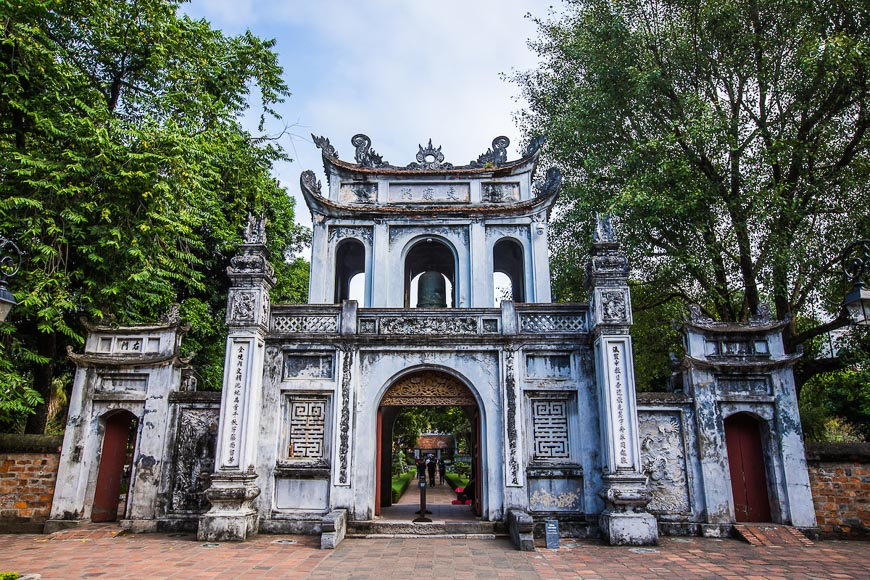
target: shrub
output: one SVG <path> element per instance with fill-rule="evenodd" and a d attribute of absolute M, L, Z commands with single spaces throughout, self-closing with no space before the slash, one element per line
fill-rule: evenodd
<path fill-rule="evenodd" d="M 397 503 L 408 487 L 414 476 L 414 472 L 406 472 L 399 476 L 393 476 L 391 485 L 392 493 L 392 502 Z"/>

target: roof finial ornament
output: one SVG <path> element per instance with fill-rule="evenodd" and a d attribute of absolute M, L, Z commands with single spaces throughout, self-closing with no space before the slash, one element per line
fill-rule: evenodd
<path fill-rule="evenodd" d="M 554 195 L 558 190 L 562 181 L 562 175 L 560 169 L 553 167 L 548 169 L 546 173 L 543 181 L 540 185 L 537 192 L 536 196 L 545 196 Z"/>
<path fill-rule="evenodd" d="M 250 212 L 247 217 L 247 222 L 243 237 L 244 244 L 256 244 L 263 245 L 266 241 L 265 226 L 266 228 L 266 219 L 264 215 L 260 214 L 256 216 Z"/>
<path fill-rule="evenodd" d="M 616 243 L 616 238 L 610 215 L 597 213 L 595 220 L 595 226 L 593 234 L 593 243 Z"/>
<path fill-rule="evenodd" d="M 539 151 L 546 141 L 546 137 L 542 135 L 534 138 L 528 145 L 522 154 L 523 157 L 529 157 L 535 155 Z"/>
<path fill-rule="evenodd" d="M 421 169 L 428 170 L 453 169 L 453 164 L 449 163 L 444 163 L 445 156 L 441 151 L 441 146 L 434 147 L 430 138 L 426 148 L 419 144 L 419 150 L 416 156 L 417 162 L 413 162 L 406 167 L 409 169 Z"/>
<path fill-rule="evenodd" d="M 498 136 L 492 142 L 492 147 L 478 157 L 477 161 L 470 162 L 470 167 L 481 168 L 489 166 L 496 167 L 507 161 L 507 148 L 510 144 L 509 138 L 505 136 Z"/>
<path fill-rule="evenodd" d="M 300 177 L 300 184 L 302 188 L 313 194 L 320 196 L 322 188 L 321 183 L 317 178 L 314 172 L 310 170 L 304 170 Z"/>
<path fill-rule="evenodd" d="M 355 159 L 357 163 L 363 167 L 374 168 L 390 164 L 383 160 L 382 156 L 376 153 L 371 147 L 371 140 L 367 135 L 359 133 L 353 136 L 351 142 L 355 149 Z"/>
<path fill-rule="evenodd" d="M 336 149 L 330 144 L 329 139 L 323 136 L 318 137 L 312 133 L 311 135 L 313 140 L 316 147 L 322 150 L 323 156 L 329 157 L 334 159 L 338 159 L 338 153 Z"/>

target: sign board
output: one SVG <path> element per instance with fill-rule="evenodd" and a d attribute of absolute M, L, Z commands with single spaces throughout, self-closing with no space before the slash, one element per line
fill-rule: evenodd
<path fill-rule="evenodd" d="M 545 520 L 546 547 L 549 549 L 559 549 L 560 545 L 559 534 L 559 524 L 558 520 Z"/>

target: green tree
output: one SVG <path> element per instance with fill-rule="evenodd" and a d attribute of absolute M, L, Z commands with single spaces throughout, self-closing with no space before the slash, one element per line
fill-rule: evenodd
<path fill-rule="evenodd" d="M 870 233 L 870 157 L 868 153 L 870 46 L 870 6 L 864 1 L 769 0 L 581 0 L 569 2 L 563 14 L 538 21 L 540 37 L 531 44 L 542 60 L 538 69 L 514 75 L 530 105 L 518 117 L 527 135 L 548 135 L 547 160 L 564 168 L 565 185 L 552 230 L 556 294 L 563 299 L 578 298 L 591 232 L 591 216 L 600 211 L 612 214 L 633 265 L 635 312 L 666 325 L 675 309 L 694 302 L 722 321 L 739 321 L 758 313 L 761 304 L 772 305 L 777 319 L 792 318 L 783 335 L 788 352 L 848 323 L 840 307 L 845 290 L 836 257 L 850 240 Z M 818 373 L 842 368 L 850 357 L 806 356 L 796 371 L 799 385 Z M 638 344 L 638 352 L 648 348 L 663 352 L 678 345 Z M 866 354 L 867 340 L 855 342 Z"/>
<path fill-rule="evenodd" d="M 16 240 L 27 256 L 12 288 L 19 304 L 3 328 L 0 380 L 31 386 L 45 401 L 58 366 L 65 365 L 64 346 L 81 344 L 83 333 L 78 316 L 120 323 L 154 320 L 174 302 L 182 303 L 182 314 L 196 324 L 187 341 L 202 348 L 200 370 L 207 382 L 219 386 L 223 310 L 228 282 L 223 273 L 240 237 L 248 212 L 267 215 L 269 245 L 279 280 L 275 300 L 304 299 L 298 278 L 305 268 L 289 258 L 304 244 L 305 232 L 293 223 L 293 201 L 270 174 L 273 162 L 287 157 L 274 139 L 246 132 L 238 119 L 248 112 L 251 96 L 257 96 L 261 132 L 267 117 L 277 117 L 273 107 L 289 94 L 271 42 L 247 33 L 233 38 L 178 13 L 179 2 L 160 0 L 26 0 L 19 2 L 0 1 L 0 76 L 4 88 L 0 96 L 0 232 Z M 42 432 L 46 420 L 43 404 L 28 421 L 28 432 Z"/>

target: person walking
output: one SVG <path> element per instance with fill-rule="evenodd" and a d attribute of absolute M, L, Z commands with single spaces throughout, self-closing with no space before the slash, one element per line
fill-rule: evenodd
<path fill-rule="evenodd" d="M 429 485 L 433 487 L 436 485 L 435 479 L 436 467 L 436 461 L 435 457 L 430 454 L 427 459 L 426 465 L 428 473 L 429 479 Z"/>
<path fill-rule="evenodd" d="M 444 459 L 440 458 L 438 461 L 439 483 L 443 485 L 445 482 L 446 465 Z"/>

